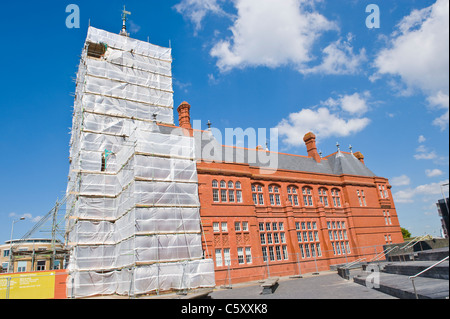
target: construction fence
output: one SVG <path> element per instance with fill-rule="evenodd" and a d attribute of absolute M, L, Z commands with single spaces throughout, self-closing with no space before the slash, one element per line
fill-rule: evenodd
<path fill-rule="evenodd" d="M 53 271 L 48 271 L 28 273 L 22 273 L 0 274 L 0 300 L 5 299 L 67 299 L 67 284 L 68 272 L 65 270 L 55 270 Z"/>

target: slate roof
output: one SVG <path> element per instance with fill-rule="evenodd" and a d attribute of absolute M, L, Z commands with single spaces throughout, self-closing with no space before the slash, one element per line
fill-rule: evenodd
<path fill-rule="evenodd" d="M 370 170 L 352 154 L 340 151 L 325 158 L 319 163 L 310 157 L 271 152 L 267 152 L 264 150 L 259 150 L 225 146 L 220 145 L 210 132 L 206 131 L 194 131 L 196 154 L 197 159 L 212 160 L 218 162 L 243 163 L 258 167 L 267 168 L 275 168 L 279 169 L 305 172 L 320 173 L 336 175 L 352 175 L 372 177 L 376 175 Z"/>

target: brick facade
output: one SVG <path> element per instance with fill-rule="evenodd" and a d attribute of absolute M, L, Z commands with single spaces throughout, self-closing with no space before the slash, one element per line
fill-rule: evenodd
<path fill-rule="evenodd" d="M 388 179 L 375 176 L 362 176 L 344 173 L 340 174 L 330 174 L 297 170 L 281 169 L 270 175 L 261 174 L 259 167 L 246 163 L 216 162 L 197 160 L 201 220 L 203 228 L 203 247 L 207 256 L 215 260 L 216 285 L 220 285 L 260 279 L 271 275 L 284 276 L 328 270 L 330 265 L 349 262 L 362 258 L 369 260 L 382 251 L 385 244 L 403 242 L 399 223 Z M 308 160 L 312 157 L 315 162 L 327 164 L 337 156 L 354 158 L 357 163 L 364 165 L 364 156 L 359 152 L 354 155 L 340 151 L 322 158 L 317 154 L 314 134 L 308 133 L 304 138 L 309 156 L 289 155 L 295 159 Z M 183 109 L 183 120 L 188 116 Z M 183 127 L 188 128 L 184 120 Z"/>

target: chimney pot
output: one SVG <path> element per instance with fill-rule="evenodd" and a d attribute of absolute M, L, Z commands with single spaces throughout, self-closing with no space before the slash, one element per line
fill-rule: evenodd
<path fill-rule="evenodd" d="M 307 148 L 308 156 L 314 158 L 315 161 L 319 163 L 321 162 L 321 157 L 318 152 L 317 149 L 315 140 L 316 138 L 315 134 L 314 134 L 311 132 L 310 132 L 306 134 L 303 139 Z"/>
<path fill-rule="evenodd" d="M 356 152 L 355 154 L 354 152 L 354 155 L 361 163 L 365 164 L 364 161 L 364 157 L 362 153 L 360 152 Z"/>
<path fill-rule="evenodd" d="M 186 102 L 182 102 L 178 109 L 177 109 L 179 117 L 179 125 L 182 129 L 183 128 L 191 130 L 192 129 L 190 121 L 190 108 L 191 108 L 190 104 Z"/>

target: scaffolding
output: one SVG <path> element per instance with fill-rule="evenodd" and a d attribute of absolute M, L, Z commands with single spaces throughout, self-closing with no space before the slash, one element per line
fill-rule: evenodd
<path fill-rule="evenodd" d="M 66 243 L 70 249 L 68 296 L 76 298 L 98 295 L 136 295 L 173 290 L 182 290 L 215 286 L 213 260 L 204 258 L 201 239 L 202 233 L 199 210 L 198 186 L 194 140 L 173 125 L 173 99 L 170 49 L 89 27 L 87 38 L 78 70 L 70 147 L 70 169 L 66 197 Z"/>

